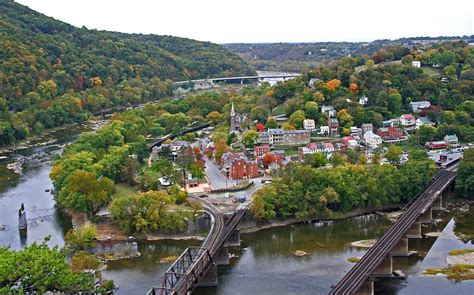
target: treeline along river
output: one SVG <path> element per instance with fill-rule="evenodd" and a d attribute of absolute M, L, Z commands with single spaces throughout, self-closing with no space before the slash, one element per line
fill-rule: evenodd
<path fill-rule="evenodd" d="M 268 229 L 254 233 L 242 235 L 242 245 L 230 249 L 231 256 L 230 265 L 219 267 L 219 287 L 199 289 L 194 294 L 325 294 L 352 266 L 347 258 L 363 256 L 365 249 L 351 247 L 350 242 L 380 237 L 391 226 L 391 221 L 384 215 L 372 214 L 345 220 L 318 222 Z M 42 241 L 46 236 L 50 236 L 50 245 L 63 245 L 65 232 L 71 227 L 69 219 L 61 215 L 55 206 L 53 195 L 47 191 L 53 187 L 49 176 L 53 154 L 59 153 L 63 145 L 75 139 L 80 132 L 92 130 L 91 125 L 72 127 L 54 132 L 41 140 L 51 143 L 31 142 L 32 146 L 18 151 L 3 153 L 7 158 L 0 161 L 0 246 L 10 245 L 14 250 L 36 241 Z M 442 237 L 429 237 L 418 240 L 410 240 L 410 249 L 419 252 L 413 256 L 394 259 L 394 269 L 401 269 L 409 277 L 405 280 L 387 279 L 376 285 L 376 294 L 473 294 L 474 281 L 453 282 L 443 277 L 427 277 L 422 274 L 427 267 L 446 267 L 445 259 L 449 251 L 457 249 L 474 248 L 472 244 L 463 242 L 453 233 L 456 226 L 452 213 L 442 212 L 434 216 L 439 219 L 437 223 L 423 229 L 424 232 L 442 231 Z M 161 262 L 163 258 L 179 254 L 189 245 L 199 245 L 200 241 L 165 241 L 139 242 L 141 257 L 108 263 L 105 276 L 114 280 L 119 287 L 117 294 L 143 294 L 152 286 L 158 286 L 162 275 L 170 264 Z M 21 203 L 25 204 L 29 224 L 27 237 L 20 237 L 18 229 L 18 213 Z M 8 169 L 6 165 L 18 159 L 23 163 L 21 176 Z M 301 257 L 294 254 L 298 249 L 309 254 Z M 471 208 L 470 214 L 474 217 L 474 213 Z"/>

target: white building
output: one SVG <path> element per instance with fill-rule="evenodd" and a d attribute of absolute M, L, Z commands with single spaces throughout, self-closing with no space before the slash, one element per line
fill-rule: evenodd
<path fill-rule="evenodd" d="M 305 130 L 314 131 L 316 129 L 315 126 L 315 121 L 312 119 L 305 119 L 303 122 L 303 126 Z"/>
<path fill-rule="evenodd" d="M 320 126 L 319 131 L 318 133 L 322 135 L 328 135 L 330 130 L 329 127 L 330 126 Z"/>
<path fill-rule="evenodd" d="M 416 121 L 415 117 L 411 114 L 405 114 L 400 117 L 400 121 L 401 125 L 405 128 L 411 128 L 415 126 L 416 125 Z"/>
<path fill-rule="evenodd" d="M 429 118 L 425 117 L 421 117 L 416 120 L 416 129 L 419 129 L 421 126 L 426 125 L 434 126 L 434 123 L 429 120 Z"/>
<path fill-rule="evenodd" d="M 361 96 L 359 99 L 359 104 L 364 106 L 368 104 L 368 97 L 364 95 L 365 96 Z"/>
<path fill-rule="evenodd" d="M 431 106 L 431 103 L 428 101 L 415 101 L 417 102 L 412 102 L 410 103 L 410 107 L 412 110 L 412 111 L 417 113 L 422 109 L 427 108 Z"/>
<path fill-rule="evenodd" d="M 452 134 L 454 135 L 447 135 L 444 137 L 444 141 L 448 143 L 451 147 L 458 147 L 459 145 L 459 143 L 458 138 L 456 134 Z"/>
<path fill-rule="evenodd" d="M 382 144 L 382 138 L 378 135 L 373 133 L 373 131 L 369 131 L 365 133 L 363 137 L 364 137 L 364 141 L 366 145 L 373 148 L 377 148 L 378 146 Z"/>
<path fill-rule="evenodd" d="M 412 61 L 412 66 L 418 68 L 422 67 L 421 66 L 421 62 L 419 61 Z"/>
<path fill-rule="evenodd" d="M 324 106 L 321 107 L 321 112 L 326 115 L 330 117 L 335 117 L 336 115 L 336 111 L 333 106 L 322 105 Z"/>

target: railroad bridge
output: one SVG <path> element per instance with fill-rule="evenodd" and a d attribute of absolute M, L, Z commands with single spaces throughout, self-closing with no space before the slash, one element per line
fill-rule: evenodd
<path fill-rule="evenodd" d="M 211 228 L 208 235 L 200 247 L 190 247 L 185 250 L 165 273 L 162 279 L 161 286 L 150 289 L 147 294 L 152 295 L 158 294 L 163 295 L 183 295 L 188 294 L 198 287 L 206 287 L 217 286 L 218 280 L 217 269 L 217 265 L 225 265 L 229 263 L 228 246 L 240 246 L 240 232 L 237 228 L 247 210 L 243 209 L 238 210 L 230 214 L 222 214 L 210 203 L 198 197 L 193 197 L 189 196 L 202 203 L 205 211 L 211 216 Z"/>
<path fill-rule="evenodd" d="M 374 294 L 374 279 L 378 277 L 393 277 L 393 256 L 409 256 L 408 239 L 417 239 L 422 238 L 421 231 L 421 223 L 432 223 L 432 211 L 438 209 L 442 209 L 443 194 L 446 194 L 452 186 L 457 175 L 457 165 L 448 169 L 442 170 L 437 174 L 433 178 L 424 190 L 412 199 L 412 201 L 405 206 L 402 214 L 392 226 L 365 254 L 362 258 L 339 282 L 330 292 L 330 295 L 348 294 Z"/>

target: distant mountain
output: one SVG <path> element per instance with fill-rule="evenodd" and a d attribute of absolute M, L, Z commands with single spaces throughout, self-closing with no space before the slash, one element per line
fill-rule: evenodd
<path fill-rule="evenodd" d="M 276 70 L 299 71 L 322 64 L 337 60 L 346 56 L 371 55 L 382 48 L 389 46 L 411 46 L 424 45 L 451 40 L 461 40 L 470 41 L 474 36 L 452 37 L 442 37 L 423 37 L 403 38 L 395 40 L 378 40 L 371 42 L 329 42 L 295 43 L 241 43 L 225 44 L 224 46 L 241 57 L 249 63 L 259 70 Z"/>
<path fill-rule="evenodd" d="M 185 79 L 254 74 L 253 70 L 237 56 L 231 53 L 221 46 L 216 44 L 169 36 L 146 35 L 90 30 L 83 28 L 78 28 L 46 16 L 9 0 L 0 0 L 0 95 L 8 97 L 19 97 L 35 90 L 40 81 L 51 78 L 60 85 L 58 90 L 63 92 L 69 89 L 80 90 L 88 86 L 83 83 L 93 77 L 98 77 L 104 81 L 108 80 L 117 83 L 124 79 L 138 77 L 145 79 L 156 77 L 162 79 L 181 80 Z"/>
<path fill-rule="evenodd" d="M 85 121 L 90 113 L 98 113 L 102 111 L 152 101 L 171 95 L 174 87 L 170 80 L 183 80 L 212 77 L 254 75 L 255 71 L 243 60 L 220 45 L 178 37 L 119 33 L 78 28 L 39 13 L 10 0 L 0 0 L 0 146 L 28 137 L 32 133 L 39 134 L 48 129 L 71 123 Z"/>

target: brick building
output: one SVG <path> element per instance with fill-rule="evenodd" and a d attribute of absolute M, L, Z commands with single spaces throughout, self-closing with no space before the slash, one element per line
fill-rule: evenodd
<path fill-rule="evenodd" d="M 393 127 L 389 127 L 385 128 L 379 128 L 377 132 L 377 136 L 378 135 L 385 141 L 393 141 L 400 140 L 406 137 L 404 132 L 401 128 Z"/>
<path fill-rule="evenodd" d="M 229 171 L 229 176 L 230 178 L 235 180 L 237 179 L 241 179 L 254 178 L 258 176 L 258 166 L 256 162 L 254 161 L 250 161 L 244 159 L 244 158 L 240 158 L 235 160 L 230 164 Z"/>

